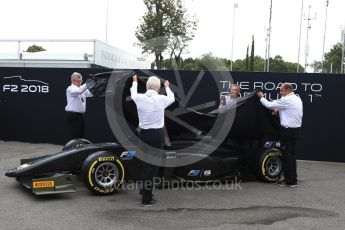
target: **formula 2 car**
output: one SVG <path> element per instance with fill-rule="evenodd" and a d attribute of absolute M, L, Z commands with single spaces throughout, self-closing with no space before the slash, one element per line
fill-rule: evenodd
<path fill-rule="evenodd" d="M 198 112 L 180 103 L 179 98 L 167 111 L 178 112 L 185 122 L 179 122 L 175 119 L 166 119 L 165 135 L 166 143 L 164 147 L 160 177 L 167 181 L 172 179 L 181 181 L 202 182 L 233 180 L 234 178 L 243 179 L 249 174 L 264 182 L 275 182 L 282 176 L 282 165 L 280 147 L 278 136 L 279 125 L 267 109 L 263 107 L 254 92 L 242 97 L 236 102 L 219 109 L 212 107 L 209 112 Z M 32 159 L 22 159 L 20 165 L 16 168 L 6 172 L 6 176 L 16 178 L 18 182 L 38 195 L 72 192 L 76 191 L 76 185 L 77 175 L 81 175 L 86 187 L 95 194 L 110 194 L 120 189 L 122 184 L 126 181 L 135 181 L 140 180 L 143 162 L 139 156 L 140 152 L 135 144 L 126 144 L 126 148 L 121 143 L 104 143 L 94 144 L 85 139 L 74 139 L 67 143 L 60 152 Z M 111 73 L 104 73 L 92 76 L 93 80 L 89 83 L 88 88 L 96 95 L 104 97 L 110 75 L 120 76 L 119 81 L 123 81 L 121 98 L 123 111 L 122 121 L 128 125 L 135 135 L 138 120 L 134 102 L 128 99 L 131 71 L 115 71 Z M 233 114 L 233 124 L 217 148 L 213 149 L 206 143 L 211 143 L 213 139 L 218 139 L 209 135 L 212 128 L 219 120 L 222 122 L 229 118 L 229 113 Z M 173 166 L 174 162 L 188 158 L 193 160 L 191 164 Z M 144 82 L 139 82 L 139 90 L 144 91 L 145 86 Z M 200 152 L 205 153 L 209 148 L 212 154 L 200 154 Z M 193 131 L 187 130 L 189 126 L 194 127 Z M 112 91 L 117 92 L 116 86 Z M 188 122 L 191 126 L 183 125 Z M 118 97 L 115 92 L 114 97 Z"/>

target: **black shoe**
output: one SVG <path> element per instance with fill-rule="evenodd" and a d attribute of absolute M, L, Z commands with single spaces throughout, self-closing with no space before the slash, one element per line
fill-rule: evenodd
<path fill-rule="evenodd" d="M 138 197 L 142 197 L 142 193 L 140 192 L 139 191 Z M 154 194 L 152 194 L 152 197 L 154 197 Z"/>
<path fill-rule="evenodd" d="M 157 203 L 157 201 L 153 199 L 151 201 L 147 202 L 142 202 L 141 206 L 144 207 L 148 207 L 153 205 Z"/>
<path fill-rule="evenodd" d="M 278 181 L 276 184 L 283 187 L 287 186 L 287 184 L 285 180 L 280 180 L 282 181 Z"/>
<path fill-rule="evenodd" d="M 284 187 L 289 187 L 293 188 L 298 187 L 298 184 L 296 183 L 288 183 L 284 180 L 277 182 L 278 185 Z"/>
<path fill-rule="evenodd" d="M 294 183 L 287 185 L 292 188 L 298 187 L 298 184 L 297 183 Z"/>

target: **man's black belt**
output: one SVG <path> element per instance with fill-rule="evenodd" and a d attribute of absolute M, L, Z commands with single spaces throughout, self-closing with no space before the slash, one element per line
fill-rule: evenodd
<path fill-rule="evenodd" d="M 77 112 L 67 111 L 65 112 L 76 115 L 83 115 L 84 113 Z"/>
<path fill-rule="evenodd" d="M 298 130 L 302 128 L 300 127 L 294 127 L 296 128 L 290 127 L 285 128 L 287 127 L 281 127 L 281 129 L 292 130 Z"/>

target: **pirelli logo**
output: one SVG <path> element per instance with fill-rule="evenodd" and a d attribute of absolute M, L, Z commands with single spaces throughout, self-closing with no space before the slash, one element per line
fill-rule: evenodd
<path fill-rule="evenodd" d="M 99 156 L 98 161 L 115 161 L 115 157 L 100 157 Z"/>
<path fill-rule="evenodd" d="M 54 187 L 54 181 L 36 181 L 38 182 L 33 182 L 33 188 L 49 188 Z"/>

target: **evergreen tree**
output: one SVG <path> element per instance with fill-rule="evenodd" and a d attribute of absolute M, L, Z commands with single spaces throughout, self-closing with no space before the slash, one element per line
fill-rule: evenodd
<path fill-rule="evenodd" d="M 250 58 L 250 69 L 248 70 L 253 71 L 254 71 L 254 34 L 252 37 L 251 55 Z"/>
<path fill-rule="evenodd" d="M 248 55 L 249 51 L 249 46 L 247 46 L 247 49 L 245 63 L 245 70 L 248 71 L 249 69 L 249 53 Z"/>

